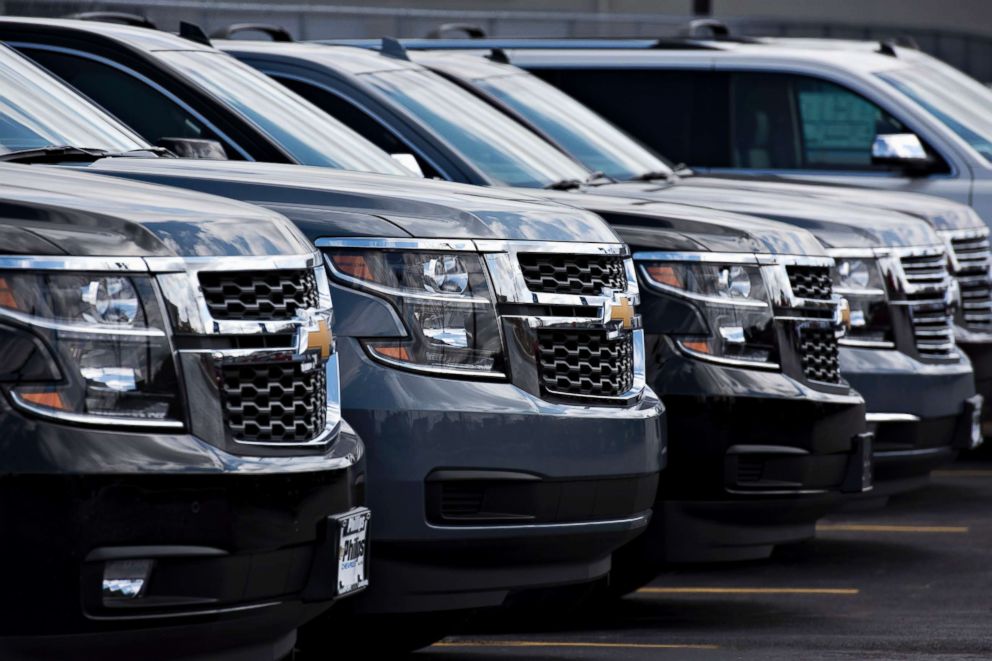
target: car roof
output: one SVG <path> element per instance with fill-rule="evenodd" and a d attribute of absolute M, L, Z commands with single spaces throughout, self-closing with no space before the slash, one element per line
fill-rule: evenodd
<path fill-rule="evenodd" d="M 350 74 L 357 75 L 376 72 L 411 69 L 420 71 L 421 67 L 410 61 L 384 55 L 377 50 L 348 46 L 336 46 L 313 43 L 261 41 L 249 40 L 214 40 L 215 47 L 230 53 L 250 54 L 297 58 L 324 65 L 335 70 L 342 70 Z"/>
<path fill-rule="evenodd" d="M 107 22 L 61 19 L 10 17 L 0 17 L 0 25 L 19 24 L 36 28 L 51 28 L 55 31 L 76 31 L 104 37 L 122 43 L 139 50 L 150 51 L 214 51 L 211 47 L 179 36 L 171 33 L 152 29 Z"/>

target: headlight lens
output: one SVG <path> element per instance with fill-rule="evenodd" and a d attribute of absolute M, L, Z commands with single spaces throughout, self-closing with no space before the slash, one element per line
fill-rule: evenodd
<path fill-rule="evenodd" d="M 751 265 L 684 262 L 676 263 L 651 262 L 643 265 L 643 271 L 649 281 L 667 290 L 693 300 L 709 326 L 710 334 L 705 337 L 683 336 L 678 341 L 680 346 L 689 352 L 714 358 L 774 365 L 777 360 L 772 311 L 760 266 Z"/>
<path fill-rule="evenodd" d="M 181 407 L 177 377 L 161 311 L 149 277 L 87 274 L 5 272 L 0 275 L 0 319 L 28 327 L 43 340 L 52 364 L 51 377 L 40 383 L 15 383 L 10 390 L 15 402 L 36 412 L 71 418 L 78 422 L 151 424 L 166 423 L 179 424 Z"/>
<path fill-rule="evenodd" d="M 873 258 L 835 258 L 836 265 L 832 272 L 832 276 L 834 292 L 848 299 L 851 311 L 851 327 L 846 336 L 849 340 L 864 342 L 891 342 L 892 338 L 891 323 L 884 282 L 877 259 Z"/>
<path fill-rule="evenodd" d="M 395 306 L 409 334 L 403 339 L 366 341 L 365 345 L 374 356 L 387 361 L 433 371 L 454 371 L 469 374 L 497 374 L 503 371 L 503 351 L 493 300 L 481 257 L 477 253 L 361 250 L 340 249 L 327 254 L 337 275 L 388 300 Z"/>

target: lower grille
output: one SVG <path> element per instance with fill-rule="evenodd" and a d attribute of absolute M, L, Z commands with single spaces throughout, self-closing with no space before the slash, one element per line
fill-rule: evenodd
<path fill-rule="evenodd" d="M 235 441 L 240 442 L 285 443 L 300 443 L 312 440 L 322 433 L 326 424 L 326 405 L 327 391 L 325 370 L 321 367 L 304 372 L 301 363 L 271 363 L 222 367 L 221 390 L 225 421 Z"/>
<path fill-rule="evenodd" d="M 819 300 L 831 300 L 832 292 L 832 285 L 829 266 L 810 266 L 788 265 L 787 272 L 794 295 L 801 298 Z"/>
<path fill-rule="evenodd" d="M 801 333 L 800 351 L 803 370 L 805 376 L 808 380 L 825 383 L 839 383 L 841 379 L 839 368 L 838 345 L 834 331 L 830 329 L 803 329 Z"/>
<path fill-rule="evenodd" d="M 538 331 L 538 361 L 541 384 L 548 393 L 569 397 L 593 397 L 616 398 L 629 391 L 634 386 L 634 351 L 632 334 L 625 334 L 614 340 L 607 339 L 605 332 L 558 331 Z"/>

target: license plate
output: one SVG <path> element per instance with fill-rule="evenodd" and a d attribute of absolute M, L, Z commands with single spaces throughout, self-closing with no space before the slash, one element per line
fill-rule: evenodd
<path fill-rule="evenodd" d="M 369 510 L 362 508 L 337 517 L 338 527 L 338 544 L 337 595 L 345 595 L 368 586 L 367 560 L 369 519 L 371 515 Z"/>

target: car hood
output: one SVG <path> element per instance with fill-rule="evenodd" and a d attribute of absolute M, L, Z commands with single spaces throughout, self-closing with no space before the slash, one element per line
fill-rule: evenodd
<path fill-rule="evenodd" d="M 815 183 L 800 183 L 778 178 L 717 177 L 692 175 L 681 179 L 679 184 L 684 185 L 779 194 L 835 201 L 900 212 L 926 220 L 935 230 L 985 229 L 985 223 L 970 206 L 932 195 L 901 191 L 893 191 Z"/>
<path fill-rule="evenodd" d="M 607 220 L 621 237 L 634 251 L 641 250 L 737 252 L 802 255 L 824 255 L 823 247 L 812 234 L 800 228 L 777 222 L 746 215 L 675 203 L 651 201 L 629 197 L 618 197 L 589 192 L 585 193 L 573 192 L 543 191 L 542 196 L 560 203 L 574 205 L 594 211 Z"/>
<path fill-rule="evenodd" d="M 298 224 L 311 240 L 325 236 L 395 236 L 425 238 L 534 240 L 551 241 L 616 243 L 620 240 L 603 220 L 587 210 L 557 204 L 521 193 L 408 177 L 349 172 L 324 168 L 277 164 L 170 159 L 104 158 L 88 167 L 93 171 L 217 194 L 277 209 Z M 341 212 L 324 225 L 320 216 L 327 211 Z"/>
<path fill-rule="evenodd" d="M 223 198 L 112 178 L 72 169 L 40 165 L 0 164 L 0 252 L 12 254 L 121 257 L 128 256 L 246 256 L 311 253 L 313 249 L 293 224 L 277 213 Z"/>
<path fill-rule="evenodd" d="M 917 218 L 884 208 L 876 208 L 821 199 L 809 199 L 802 196 L 716 186 L 686 185 L 681 183 L 625 182 L 592 187 L 586 189 L 594 193 L 671 202 L 730 212 L 743 213 L 777 221 L 810 231 L 826 248 L 872 248 L 926 246 L 941 245 L 941 241 L 929 224 Z"/>

